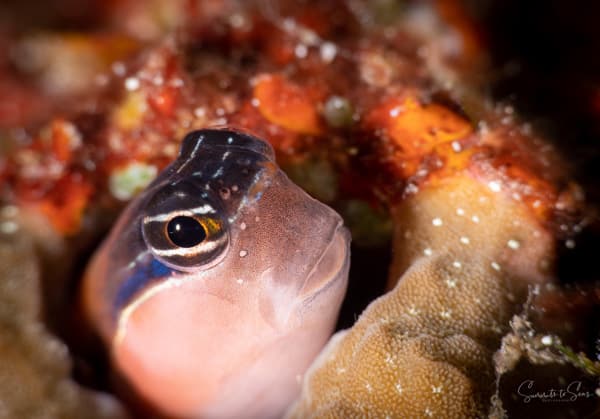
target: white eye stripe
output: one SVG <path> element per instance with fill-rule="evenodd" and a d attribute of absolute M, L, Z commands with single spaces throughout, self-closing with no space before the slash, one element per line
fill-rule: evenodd
<path fill-rule="evenodd" d="M 156 255 L 165 257 L 172 256 L 188 256 L 200 253 L 209 252 L 215 249 L 219 246 L 227 241 L 227 236 L 221 236 L 217 240 L 202 242 L 195 246 L 194 247 L 186 248 L 160 249 L 150 246 L 151 251 Z"/>
<path fill-rule="evenodd" d="M 144 217 L 143 222 L 145 224 L 152 222 L 164 222 L 168 221 L 177 216 L 186 216 L 197 215 L 212 214 L 216 212 L 214 208 L 210 204 L 206 204 L 199 207 L 166 213 L 150 216 Z"/>

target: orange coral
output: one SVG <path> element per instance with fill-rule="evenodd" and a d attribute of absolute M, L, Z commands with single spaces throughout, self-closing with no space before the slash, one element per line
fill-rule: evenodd
<path fill-rule="evenodd" d="M 386 101 L 372 110 L 366 118 L 366 125 L 370 127 L 379 127 L 390 139 L 394 149 L 392 153 L 401 176 L 406 178 L 414 174 L 422 160 L 425 156 L 435 151 L 453 160 L 462 161 L 465 165 L 464 155 L 455 159 L 456 153 L 447 144 L 463 139 L 473 132 L 473 128 L 470 123 L 445 107 L 437 104 L 422 104 L 414 97 L 409 95 L 403 98 L 393 98 Z"/>
<path fill-rule="evenodd" d="M 81 139 L 73 125 L 61 119 L 58 119 L 53 121 L 50 128 L 51 130 L 51 145 L 52 153 L 58 161 L 64 164 L 68 163 L 72 158 L 74 148 L 80 145 Z"/>
<path fill-rule="evenodd" d="M 261 113 L 266 119 L 291 131 L 304 134 L 311 134 L 315 135 L 321 132 L 319 117 L 316 105 L 313 99 L 304 91 L 302 87 L 298 86 L 278 75 L 261 75 L 256 81 L 254 88 L 253 96 L 258 102 L 258 107 Z"/>
<path fill-rule="evenodd" d="M 42 201 L 36 204 L 40 212 L 46 216 L 59 233 L 66 235 L 74 234 L 79 231 L 82 218 L 84 211 L 93 192 L 93 187 L 78 174 L 72 174 L 64 177 L 57 182 L 55 189 L 55 193 L 48 196 Z"/>

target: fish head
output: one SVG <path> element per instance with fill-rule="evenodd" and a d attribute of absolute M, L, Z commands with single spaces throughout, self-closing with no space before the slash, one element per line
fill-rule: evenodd
<path fill-rule="evenodd" d="M 228 130 L 202 130 L 191 133 L 184 139 L 179 157 L 143 192 L 128 206 L 90 263 L 85 274 L 82 297 L 88 316 L 109 348 L 117 370 L 144 400 L 166 414 L 182 417 L 275 417 L 281 414 L 299 392 L 298 378 L 304 373 L 332 333 L 346 288 L 349 263 L 349 234 L 337 212 L 311 197 L 287 178 L 275 163 L 272 149 L 266 142 L 240 132 Z"/>

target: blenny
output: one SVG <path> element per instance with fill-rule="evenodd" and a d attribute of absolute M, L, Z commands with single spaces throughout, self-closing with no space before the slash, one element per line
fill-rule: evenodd
<path fill-rule="evenodd" d="M 349 263 L 349 234 L 336 212 L 308 195 L 288 179 L 275 163 L 273 150 L 266 142 L 238 131 L 207 129 L 189 133 L 183 141 L 179 156 L 126 209 L 92 260 L 85 274 L 82 297 L 87 315 L 110 350 L 112 361 L 117 370 L 144 400 L 166 415 L 181 417 L 276 417 L 280 415 L 300 391 L 299 379 L 331 335 L 346 288 Z"/>

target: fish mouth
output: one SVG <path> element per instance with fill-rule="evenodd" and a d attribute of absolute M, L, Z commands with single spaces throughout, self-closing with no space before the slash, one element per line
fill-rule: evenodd
<path fill-rule="evenodd" d="M 337 285 L 346 285 L 339 283 L 347 280 L 347 273 L 349 268 L 350 258 L 350 234 L 347 228 L 345 228 L 342 221 L 340 220 L 334 230 L 331 239 L 320 257 L 313 266 L 306 279 L 300 291 L 300 295 L 305 305 L 315 298 Z"/>

